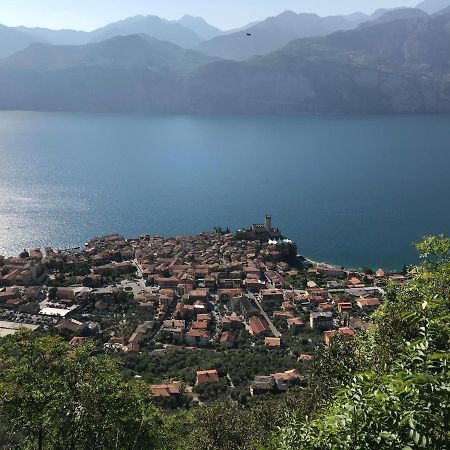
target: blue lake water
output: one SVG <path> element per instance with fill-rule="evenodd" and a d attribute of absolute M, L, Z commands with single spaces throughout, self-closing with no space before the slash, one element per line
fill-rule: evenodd
<path fill-rule="evenodd" d="M 399 267 L 414 260 L 415 253 L 410 244 L 426 234 L 450 233 L 450 116 L 302 117 L 195 117 L 2 112 L 0 116 L 0 254 L 14 254 L 25 248 L 49 245 L 63 247 L 78 246 L 91 237 L 117 232 L 129 236 L 146 233 L 170 235 L 201 232 L 219 225 L 233 229 L 262 221 L 266 212 L 272 213 L 274 224 L 297 243 L 300 252 L 313 259 L 349 266 Z"/>

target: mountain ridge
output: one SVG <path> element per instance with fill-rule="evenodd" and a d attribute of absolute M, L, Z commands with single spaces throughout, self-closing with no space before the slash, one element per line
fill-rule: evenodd
<path fill-rule="evenodd" d="M 195 49 L 211 56 L 215 56 L 221 58 L 242 61 L 256 55 L 266 54 L 281 48 L 290 41 L 298 38 L 324 35 L 339 30 L 355 28 L 362 21 L 369 17 L 361 14 L 353 14 L 349 16 L 334 16 L 322 17 L 316 14 L 302 13 L 298 14 L 288 10 L 276 16 L 270 17 L 247 28 L 223 35 L 201 43 L 195 47 Z"/>
<path fill-rule="evenodd" d="M 326 36 L 293 40 L 283 48 L 263 56 L 256 56 L 243 62 L 213 59 L 193 50 L 188 50 L 141 35 L 121 37 L 75 49 L 57 47 L 46 44 L 30 48 L 0 62 L 0 83 L 4 88 L 0 94 L 0 109 L 185 113 L 214 114 L 351 114 L 433 112 L 450 112 L 450 13 L 429 16 L 414 12 L 410 15 L 388 12 L 388 17 L 352 30 L 335 32 Z"/>

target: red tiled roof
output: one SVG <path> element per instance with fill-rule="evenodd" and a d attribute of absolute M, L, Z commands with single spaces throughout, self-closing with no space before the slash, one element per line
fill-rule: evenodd
<path fill-rule="evenodd" d="M 150 386 L 150 390 L 153 396 L 156 397 L 169 397 L 172 395 L 176 395 L 181 393 L 181 383 L 177 382 L 169 384 L 153 385 Z"/>
<path fill-rule="evenodd" d="M 208 339 L 210 338 L 210 335 L 208 331 L 195 329 L 191 329 L 186 335 L 188 337 L 198 337 Z"/>
<path fill-rule="evenodd" d="M 272 377 L 276 379 L 289 380 L 297 379 L 301 379 L 303 378 L 298 372 L 296 369 L 292 369 L 282 373 L 279 373 L 271 374 L 271 378 Z"/>
<path fill-rule="evenodd" d="M 301 318 L 297 317 L 293 317 L 295 318 L 288 319 L 287 322 L 288 325 L 304 325 L 304 321 Z"/>
<path fill-rule="evenodd" d="M 339 328 L 338 333 L 343 335 L 352 336 L 356 333 L 355 332 L 352 328 L 346 327 L 341 327 L 343 328 Z"/>
<path fill-rule="evenodd" d="M 207 313 L 208 314 L 197 314 L 197 321 L 210 321 L 212 319 L 211 314 Z"/>
<path fill-rule="evenodd" d="M 220 339 L 220 343 L 222 344 L 226 343 L 230 343 L 234 342 L 234 337 L 232 333 L 228 331 L 224 331 L 226 332 L 223 332 Z"/>
<path fill-rule="evenodd" d="M 196 372 L 197 380 L 197 384 L 206 383 L 217 383 L 219 380 L 217 370 L 209 370 L 207 371 L 198 371 Z"/>
<path fill-rule="evenodd" d="M 270 327 L 265 319 L 257 316 L 251 316 L 249 320 L 249 325 L 251 332 L 255 335 L 257 335 L 267 331 L 270 331 Z"/>
<path fill-rule="evenodd" d="M 281 345 L 281 340 L 280 338 L 270 337 L 266 337 L 265 340 L 265 345 L 273 347 L 280 347 Z"/>
<path fill-rule="evenodd" d="M 365 298 L 363 299 L 359 299 L 358 302 L 361 306 L 379 306 L 381 302 L 380 301 L 379 299 L 375 298 Z"/>
<path fill-rule="evenodd" d="M 202 321 L 194 321 L 192 324 L 191 328 L 193 329 L 202 330 L 207 330 L 208 326 L 208 322 Z"/>

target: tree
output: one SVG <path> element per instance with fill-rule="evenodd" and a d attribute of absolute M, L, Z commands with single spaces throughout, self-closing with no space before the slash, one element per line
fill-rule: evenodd
<path fill-rule="evenodd" d="M 72 450 L 116 448 L 121 449 L 156 449 L 158 437 L 156 432 L 160 419 L 157 410 L 152 406 L 145 386 L 136 382 L 128 382 L 123 379 L 114 360 L 104 355 L 96 356 L 92 344 L 87 344 L 73 351 L 62 339 L 49 336 L 37 337 L 29 332 L 23 332 L 0 340 L 0 364 L 2 368 L 0 375 L 0 421 L 8 431 L 7 442 L 10 448 Z"/>
<path fill-rule="evenodd" d="M 357 345 L 356 352 L 363 358 L 364 367 L 358 364 L 349 383 L 339 388 L 317 412 L 305 417 L 302 411 L 293 415 L 289 425 L 284 427 L 279 437 L 278 447 L 282 449 L 320 450 L 325 449 L 353 450 L 374 449 L 409 450 L 423 448 L 434 450 L 450 449 L 450 369 L 450 240 L 442 237 L 427 237 L 416 246 L 424 263 L 415 270 L 413 279 L 406 284 L 393 284 L 388 287 L 385 303 L 374 316 L 376 326 Z"/>

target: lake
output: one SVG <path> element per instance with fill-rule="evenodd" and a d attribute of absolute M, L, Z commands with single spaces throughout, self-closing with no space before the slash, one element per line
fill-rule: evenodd
<path fill-rule="evenodd" d="M 0 254 L 15 254 L 25 248 L 44 246 L 72 247 L 82 245 L 91 237 L 114 233 L 130 236 L 149 234 L 171 235 L 197 233 L 219 226 L 235 229 L 263 221 L 265 213 L 271 212 L 275 226 L 298 244 L 299 251 L 312 259 L 356 267 L 366 266 L 396 268 L 416 259 L 411 243 L 426 234 L 450 234 L 450 116 L 294 117 L 212 117 L 0 112 Z"/>

